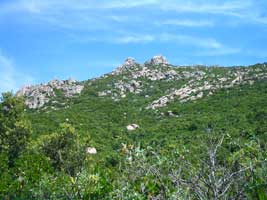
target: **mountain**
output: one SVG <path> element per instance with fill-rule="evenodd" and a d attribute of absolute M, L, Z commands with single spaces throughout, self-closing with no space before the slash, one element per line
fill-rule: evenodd
<path fill-rule="evenodd" d="M 4 161 L 0 163 L 0 199 L 147 199 L 151 200 L 184 199 L 266 199 L 267 167 L 266 163 L 267 137 L 267 64 L 263 63 L 250 66 L 223 67 L 217 66 L 172 66 L 164 56 L 155 56 L 142 65 L 132 58 L 127 58 L 124 63 L 113 71 L 98 78 L 83 81 L 67 80 L 53 80 L 48 83 L 25 87 L 18 91 L 16 96 L 25 98 L 17 98 L 8 93 L 3 97 L 3 101 L 0 105 L 0 145 L 0 158 Z M 23 107 L 25 102 L 27 109 Z"/>
<path fill-rule="evenodd" d="M 195 134 L 205 133 L 206 128 L 211 126 L 215 129 L 223 129 L 230 132 L 235 128 L 235 132 L 246 132 L 252 130 L 246 130 L 243 126 L 256 126 L 256 122 L 249 117 L 251 107 L 261 110 L 266 108 L 267 64 L 258 64 L 246 67 L 192 66 L 173 66 L 162 56 L 156 56 L 143 64 L 139 64 L 132 58 L 127 58 L 125 62 L 112 72 L 97 78 L 80 82 L 71 79 L 64 81 L 54 80 L 48 83 L 24 88 L 17 93 L 18 96 L 25 96 L 28 108 L 28 114 L 31 119 L 36 137 L 43 134 L 48 133 L 56 129 L 60 123 L 67 122 L 72 124 L 82 134 L 90 134 L 100 152 L 107 156 L 111 153 L 116 153 L 121 143 L 130 142 L 144 142 L 149 144 L 153 143 L 163 145 L 171 141 L 175 142 L 177 138 L 190 137 Z M 133 124 L 139 126 L 133 131 L 128 131 L 126 127 Z"/>
<path fill-rule="evenodd" d="M 145 109 L 155 109 L 167 106 L 167 104 L 177 99 L 182 103 L 193 101 L 210 96 L 216 91 L 222 89 L 227 89 L 246 84 L 252 85 L 256 82 L 267 78 L 266 69 L 266 64 L 260 64 L 248 67 L 215 67 L 195 66 L 191 67 L 177 66 L 173 66 L 169 64 L 165 57 L 161 56 L 156 56 L 143 64 L 139 64 L 132 58 L 127 58 L 124 64 L 119 67 L 114 71 L 99 78 L 94 79 L 82 82 L 78 82 L 72 79 L 62 81 L 54 79 L 46 84 L 42 84 L 33 86 L 26 86 L 17 92 L 17 96 L 24 96 L 26 99 L 26 104 L 30 109 L 44 108 L 49 102 L 55 105 L 59 103 L 56 99 L 60 101 L 59 97 L 68 98 L 77 97 L 82 93 L 85 86 L 89 89 L 94 89 L 99 90 L 97 95 L 100 97 L 108 97 L 117 102 L 133 94 L 137 97 L 144 97 L 153 100 Z M 164 96 L 157 95 L 159 89 Z M 162 89 L 161 85 L 167 85 Z"/>

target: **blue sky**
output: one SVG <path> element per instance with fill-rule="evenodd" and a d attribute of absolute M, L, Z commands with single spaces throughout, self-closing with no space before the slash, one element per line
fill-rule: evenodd
<path fill-rule="evenodd" d="M 24 85 L 46 82 L 56 77 L 62 79 L 72 77 L 82 81 L 111 71 L 128 57 L 134 57 L 138 62 L 142 63 L 154 55 L 161 54 L 165 55 L 172 64 L 181 65 L 203 64 L 210 65 L 247 65 L 267 61 L 267 0 L 261 0 L 132 0 L 0 0 L 0 92 L 17 89 Z"/>

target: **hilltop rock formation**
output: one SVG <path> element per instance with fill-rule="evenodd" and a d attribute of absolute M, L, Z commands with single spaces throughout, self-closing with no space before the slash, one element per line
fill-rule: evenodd
<path fill-rule="evenodd" d="M 123 65 L 121 66 L 127 68 L 134 66 L 138 64 L 135 60 L 134 58 L 128 57 L 125 61 Z"/>
<path fill-rule="evenodd" d="M 139 65 L 134 58 L 130 57 L 128 57 L 123 64 L 118 67 L 113 73 L 112 71 L 112 74 L 117 75 L 122 73 L 126 70 L 128 70 L 132 69 L 137 66 Z"/>
<path fill-rule="evenodd" d="M 57 95 L 57 91 L 60 91 L 58 92 L 63 94 L 62 95 L 69 98 L 81 93 L 84 87 L 84 86 L 79 83 L 73 79 L 69 79 L 64 81 L 55 79 L 45 84 L 36 85 L 32 86 L 28 86 L 24 87 L 18 91 L 16 95 L 18 96 L 22 96 L 26 98 L 25 102 L 26 106 L 32 109 L 35 109 L 43 107 L 44 105 L 50 101 L 52 97 L 56 97 Z"/>
<path fill-rule="evenodd" d="M 121 98 L 125 98 L 127 92 L 136 94 L 140 94 L 143 90 L 144 85 L 141 80 L 146 79 L 154 82 L 157 81 L 164 80 L 169 81 L 174 80 L 178 80 L 182 78 L 175 70 L 170 67 L 165 66 L 168 64 L 166 57 L 161 56 L 155 56 L 149 61 L 144 64 L 139 64 L 132 58 L 127 58 L 123 64 L 113 72 L 109 75 L 123 75 L 123 79 L 113 83 L 112 85 L 113 87 L 109 90 L 105 90 L 98 93 L 98 96 L 111 96 L 113 100 L 117 101 Z M 165 68 L 158 67 L 154 67 L 158 65 L 163 66 Z M 104 77 L 105 79 L 108 75 Z"/>
<path fill-rule="evenodd" d="M 146 64 L 153 65 L 169 65 L 168 61 L 167 61 L 166 57 L 165 57 L 161 55 L 156 55 L 158 56 L 154 56 L 151 60 L 146 62 Z"/>
<path fill-rule="evenodd" d="M 179 102 L 184 103 L 190 101 L 194 101 L 213 94 L 217 90 L 230 88 L 244 84 L 253 84 L 256 80 L 267 79 L 266 70 L 266 65 L 264 64 L 259 67 L 238 67 L 226 68 L 214 66 L 214 67 L 197 66 L 183 67 L 174 67 L 170 66 L 167 60 L 164 56 L 155 56 L 143 65 L 137 64 L 135 60 L 131 58 L 127 58 L 125 62 L 119 70 L 116 70 L 116 73 L 111 73 L 111 75 L 121 75 L 119 80 L 115 79 L 109 86 L 109 89 L 99 92 L 98 95 L 102 97 L 110 97 L 115 101 L 119 101 L 124 98 L 126 98 L 130 93 L 148 98 L 152 96 L 147 93 L 149 90 L 152 95 L 154 84 L 167 84 L 171 86 L 164 91 L 165 95 L 156 98 L 145 108 L 150 109 L 157 109 L 165 106 L 172 101 L 179 100 Z M 159 88 L 156 90 L 160 90 L 163 88 Z"/>

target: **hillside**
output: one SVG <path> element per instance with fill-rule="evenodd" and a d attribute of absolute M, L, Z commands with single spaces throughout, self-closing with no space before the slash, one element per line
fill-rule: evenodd
<path fill-rule="evenodd" d="M 144 64 L 139 64 L 132 58 L 126 59 L 125 63 L 110 73 L 98 78 L 81 82 L 71 81 L 66 81 L 65 89 L 61 89 L 56 85 L 62 81 L 55 80 L 48 83 L 50 90 L 41 85 L 30 88 L 33 92 L 18 91 L 18 95 L 25 94 L 26 102 L 37 101 L 38 109 L 29 109 L 29 115 L 33 124 L 35 137 L 54 131 L 60 123 L 66 122 L 70 123 L 82 134 L 90 134 L 98 150 L 109 157 L 111 152 L 116 153 L 122 143 L 133 142 L 144 142 L 161 146 L 165 144 L 171 146 L 170 141 L 175 144 L 182 137 L 191 137 L 196 134 L 205 133 L 205 129 L 211 126 L 218 129 L 223 128 L 226 132 L 233 133 L 232 129 L 238 133 L 251 132 L 252 125 L 258 122 L 251 119 L 251 107 L 261 110 L 267 109 L 265 101 L 266 97 L 267 71 L 267 65 L 262 64 L 246 67 L 209 67 L 201 66 L 187 67 L 170 65 L 164 57 L 156 56 Z M 74 86 L 80 88 L 74 97 L 63 93 Z M 133 131 L 128 131 L 126 127 L 131 124 L 136 124 L 140 127 Z M 42 96 L 47 99 L 46 104 L 42 103 Z M 49 91 L 55 89 L 52 96 Z"/>
<path fill-rule="evenodd" d="M 144 64 L 138 64 L 133 58 L 128 58 L 123 65 L 110 73 L 98 78 L 81 82 L 71 81 L 65 81 L 66 87 L 59 88 L 56 83 L 62 83 L 57 80 L 52 81 L 47 84 L 48 89 L 43 85 L 30 87 L 26 93 L 24 88 L 16 94 L 20 95 L 25 94 L 26 102 L 35 102 L 36 106 L 28 111 L 33 123 L 36 136 L 53 131 L 59 124 L 67 121 L 82 133 L 91 135 L 99 150 L 111 148 L 115 151 L 121 143 L 130 139 L 144 140 L 148 142 L 156 142 L 156 137 L 171 141 L 170 137 L 178 137 L 191 135 L 190 126 L 196 132 L 201 133 L 211 124 L 229 129 L 234 128 L 243 131 L 241 125 L 249 123 L 246 115 L 250 114 L 252 105 L 263 105 L 259 108 L 264 110 L 266 93 L 265 88 L 267 76 L 267 65 L 259 64 L 247 67 L 209 67 L 201 66 L 187 67 L 170 65 L 164 57 L 156 56 Z M 140 128 L 132 132 L 125 128 L 131 124 L 137 124 Z M 72 89 L 74 95 L 69 95 L 68 88 Z M 41 99 L 47 99 L 44 104 Z M 157 144 L 164 144 L 159 140 Z M 73 88 L 78 87 L 78 92 Z M 238 123 L 241 119 L 244 123 Z M 110 140 L 108 146 L 106 140 Z M 243 109 L 241 113 L 238 109 Z"/>
<path fill-rule="evenodd" d="M 225 157 L 229 158 L 242 148 L 247 147 L 251 144 L 257 143 L 260 149 L 255 151 L 262 153 L 267 149 L 266 143 L 267 137 L 267 64 L 263 63 L 245 67 L 241 66 L 234 67 L 204 66 L 172 66 L 163 56 L 156 56 L 143 64 L 139 64 L 132 58 L 127 58 L 124 64 L 113 71 L 98 78 L 79 82 L 71 79 L 64 81 L 54 80 L 46 84 L 25 87 L 16 94 L 25 98 L 27 107 L 26 115 L 30 119 L 32 126 L 32 143 L 39 141 L 57 131 L 60 124 L 65 123 L 72 125 L 78 134 L 81 141 L 89 137 L 91 147 L 97 149 L 97 155 L 93 158 L 94 166 L 110 170 L 112 180 L 118 178 L 121 169 L 122 149 L 132 145 L 142 149 L 150 147 L 160 155 L 169 156 L 174 150 L 185 151 L 194 162 L 204 155 L 202 151 L 208 143 L 207 136 L 211 134 L 219 139 L 223 134 L 227 136 L 224 152 Z M 148 189 L 155 198 L 149 198 L 149 192 L 144 196 L 135 199 L 156 199 L 160 199 L 159 187 L 154 187 L 152 182 Z M 105 197 L 101 194 L 91 199 L 101 199 Z M 139 191 L 139 182 L 136 183 L 134 191 Z M 132 196 L 124 199 L 134 199 Z M 127 190 L 127 194 L 131 192 Z"/>

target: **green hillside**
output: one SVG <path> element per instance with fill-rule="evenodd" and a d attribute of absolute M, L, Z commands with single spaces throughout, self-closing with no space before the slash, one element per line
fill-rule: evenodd
<path fill-rule="evenodd" d="M 129 58 L 124 65 L 114 71 L 99 78 L 70 84 L 83 87 L 82 92 L 69 97 L 64 94 L 65 89 L 56 88 L 45 104 L 37 108 L 26 108 L 22 116 L 5 114 L 5 103 L 13 105 L 10 110 L 20 103 L 12 100 L 21 97 L 12 97 L 4 98 L 1 107 L 1 138 L 7 137 L 11 133 L 23 134 L 24 125 L 20 128 L 5 124 L 10 117 L 15 121 L 28 120 L 32 127 L 25 146 L 15 157 L 14 164 L 9 165 L 10 157 L 12 142 L 8 143 L 7 148 L 0 151 L 3 162 L 0 167 L 1 172 L 0 199 L 196 199 L 267 199 L 267 169 L 266 165 L 267 135 L 267 67 L 265 63 L 246 67 L 215 67 L 198 66 L 190 67 L 170 65 L 164 62 L 156 64 L 152 62 L 144 64 L 139 64 Z M 85 152 L 89 146 L 97 150 L 96 156 Z M 30 89 L 29 95 L 32 91 L 42 91 L 38 88 Z M 2 139 L 0 144 L 4 145 L 6 140 Z M 24 99 L 32 98 L 24 94 Z"/>

